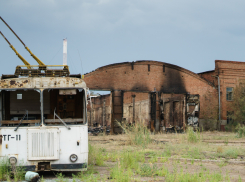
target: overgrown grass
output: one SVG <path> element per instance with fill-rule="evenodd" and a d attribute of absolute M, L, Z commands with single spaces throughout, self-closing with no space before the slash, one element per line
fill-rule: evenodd
<path fill-rule="evenodd" d="M 128 137 L 131 145 L 135 145 L 142 146 L 143 148 L 147 147 L 148 144 L 152 142 L 152 140 L 150 136 L 150 131 L 144 123 L 139 121 L 131 126 L 122 125 L 119 123 L 118 123 L 121 127 L 125 133 Z"/>
<path fill-rule="evenodd" d="M 245 126 L 244 125 L 240 125 L 240 123 L 236 126 L 235 130 L 236 128 L 236 137 L 239 138 L 245 137 Z"/>
<path fill-rule="evenodd" d="M 234 148 L 226 148 L 228 149 L 224 150 L 224 152 L 216 154 L 219 156 L 217 157 L 230 158 L 236 159 L 238 157 L 239 151 L 238 149 Z"/>
<path fill-rule="evenodd" d="M 184 134 L 173 134 L 163 135 L 161 136 L 171 138 L 167 141 L 157 136 L 161 142 L 151 142 L 152 140 L 147 144 L 137 143 L 137 138 L 133 132 L 136 132 L 135 128 L 129 127 L 123 136 L 119 135 L 119 143 L 113 138 L 112 146 L 107 143 L 105 144 L 97 144 L 93 146 L 89 146 L 90 150 L 89 159 L 91 165 L 111 165 L 113 164 L 108 162 L 116 162 L 116 166 L 110 167 L 110 175 L 108 179 L 114 181 L 140 181 L 140 177 L 149 177 L 153 180 L 163 180 L 158 178 L 163 177 L 165 181 L 229 181 L 229 173 L 225 176 L 222 171 L 209 172 L 208 167 L 204 167 L 202 166 L 194 172 L 188 169 L 188 165 L 192 164 L 190 168 L 195 168 L 197 162 L 193 159 L 210 159 L 227 158 L 221 162 L 217 161 L 217 165 L 221 168 L 229 164 L 227 160 L 245 156 L 245 150 L 242 146 L 236 147 L 227 145 L 228 141 L 236 135 L 234 134 L 218 133 L 220 136 L 215 136 L 211 134 L 211 139 L 220 137 L 220 141 L 218 145 L 212 143 L 202 142 L 203 134 L 198 131 L 194 132 L 192 128 Z M 100 181 L 103 179 L 93 171 L 87 172 L 83 172 L 79 179 L 82 181 Z M 181 160 L 176 162 L 173 169 L 173 162 L 179 158 L 184 158 L 191 159 L 184 162 Z M 149 134 L 149 138 L 155 138 L 155 136 Z M 158 167 L 160 166 L 159 162 L 163 163 L 163 167 Z M 139 132 L 140 136 L 144 133 Z M 131 142 L 127 142 L 127 138 Z M 142 131 L 140 128 L 137 131 Z M 124 144 L 121 143 L 126 140 Z M 185 167 L 183 171 L 183 166 Z"/>
<path fill-rule="evenodd" d="M 201 141 L 201 136 L 199 131 L 197 129 L 196 132 L 194 132 L 193 127 L 188 127 L 187 130 L 187 138 L 188 142 L 192 143 L 196 143 L 200 141 Z"/>
<path fill-rule="evenodd" d="M 8 177 L 10 177 L 10 171 L 11 171 L 8 159 L 7 158 L 4 158 L 0 159 L 0 180 L 7 180 Z"/>
<path fill-rule="evenodd" d="M 95 171 L 93 165 L 89 165 L 88 168 L 88 170 L 87 171 L 83 171 L 79 173 L 77 174 L 79 175 L 73 175 L 73 179 L 77 179 L 75 180 L 80 181 L 92 182 L 101 181 L 101 177 L 99 175 L 95 175 L 98 174 L 98 171 Z"/>
<path fill-rule="evenodd" d="M 24 179 L 25 172 L 24 167 L 21 166 L 23 165 L 17 166 L 11 166 L 7 157 L 5 157 L 0 159 L 0 181 L 6 180 L 9 181 L 20 181 Z"/>
<path fill-rule="evenodd" d="M 198 173 L 191 174 L 186 172 L 183 172 L 183 170 L 179 171 L 181 172 L 174 171 L 176 172 L 171 173 L 167 171 L 167 175 L 165 177 L 166 182 L 171 182 L 175 181 L 182 182 L 190 182 L 194 181 L 203 182 L 210 181 L 215 182 L 224 181 L 224 180 L 223 176 L 221 172 L 214 173 L 204 172 L 203 171 Z"/>
<path fill-rule="evenodd" d="M 56 176 L 57 179 L 54 181 L 59 182 L 69 182 L 67 181 L 69 180 L 64 177 L 66 176 L 61 173 L 57 173 Z"/>
<path fill-rule="evenodd" d="M 96 148 L 89 144 L 89 152 L 88 157 L 89 155 L 88 159 L 88 163 L 91 164 L 101 166 L 105 165 L 104 164 L 104 162 L 107 158 L 108 160 L 108 155 L 104 154 L 106 153 L 106 150 L 103 148 Z"/>

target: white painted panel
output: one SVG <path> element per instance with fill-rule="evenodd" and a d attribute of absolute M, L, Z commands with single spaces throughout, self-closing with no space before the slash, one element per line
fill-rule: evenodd
<path fill-rule="evenodd" d="M 58 127 L 54 126 L 52 128 L 44 127 L 22 127 L 15 131 L 14 130 L 15 127 L 8 127 L 0 128 L 0 132 L 3 136 L 2 150 L 0 150 L 0 157 L 5 156 L 17 156 L 18 161 L 17 165 L 21 164 L 30 165 L 36 165 L 40 162 L 49 160 L 51 164 L 69 164 L 84 163 L 88 162 L 88 130 L 87 125 L 70 125 L 71 130 L 69 130 L 63 126 Z M 40 159 L 35 160 L 29 159 L 29 154 L 30 156 L 34 146 L 36 143 L 30 144 L 32 141 L 30 137 L 31 133 L 40 132 L 52 132 L 57 133 L 57 140 L 53 140 L 57 143 L 54 146 L 54 155 L 57 150 L 57 159 L 50 159 L 42 157 L 35 157 Z M 78 160 L 75 162 L 71 162 L 69 158 L 71 154 L 75 154 L 78 156 Z M 51 150 L 49 150 L 45 155 L 52 155 Z M 46 137 L 45 142 L 48 143 L 48 137 Z M 49 147 L 45 147 L 45 151 L 47 148 L 52 149 L 51 146 Z M 79 139 L 79 145 L 76 144 Z"/>
<path fill-rule="evenodd" d="M 43 129 L 39 130 L 35 129 L 28 129 L 28 160 L 55 160 L 59 159 L 59 136 L 58 131 L 60 130 L 54 129 Z"/>
<path fill-rule="evenodd" d="M 76 95 L 76 89 L 63 89 L 65 90 L 61 89 L 59 91 L 59 95 Z"/>

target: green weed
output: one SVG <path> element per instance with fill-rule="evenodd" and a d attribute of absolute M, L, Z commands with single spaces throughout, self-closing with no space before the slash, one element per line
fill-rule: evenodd
<path fill-rule="evenodd" d="M 138 145 L 143 147 L 144 148 L 149 144 L 153 141 L 152 140 L 150 136 L 150 132 L 146 125 L 145 127 L 145 123 L 140 121 L 131 126 L 122 126 L 118 121 L 118 125 L 122 128 L 125 133 L 129 138 L 130 144 L 133 145 Z"/>
<path fill-rule="evenodd" d="M 6 180 L 11 181 L 12 178 L 15 182 L 20 181 L 24 179 L 25 171 L 24 167 L 22 167 L 22 164 L 19 164 L 19 166 L 11 165 L 10 164 L 8 158 L 5 157 L 0 159 L 0 180 L 3 181 L 1 180 Z"/>
<path fill-rule="evenodd" d="M 236 137 L 239 138 L 245 137 L 245 126 L 244 125 L 240 125 L 240 124 L 239 122 L 235 129 L 236 131 Z"/>
<path fill-rule="evenodd" d="M 164 177 L 164 176 L 168 175 L 169 172 L 167 168 L 163 165 L 160 169 L 156 170 L 156 172 L 155 172 L 157 176 L 160 176 Z"/>
<path fill-rule="evenodd" d="M 156 171 L 158 171 L 156 164 L 151 164 L 153 163 L 147 164 L 149 163 L 145 163 L 141 165 L 139 170 L 136 172 L 142 176 L 151 177 L 152 177 L 157 174 Z"/>
<path fill-rule="evenodd" d="M 238 151 L 239 153 L 238 149 L 234 148 L 230 148 L 226 149 L 223 153 L 218 154 L 218 157 L 231 158 L 235 158 L 235 160 L 238 156 Z"/>
<path fill-rule="evenodd" d="M 187 138 L 188 142 L 193 143 L 198 143 L 196 142 L 200 141 L 201 137 L 200 136 L 200 132 L 198 130 L 195 132 L 194 132 L 192 127 L 188 127 L 187 130 Z"/>
<path fill-rule="evenodd" d="M 227 147 L 229 141 L 228 138 L 227 139 L 226 137 L 224 142 Z"/>
<path fill-rule="evenodd" d="M 8 175 L 9 177 L 10 175 L 10 170 L 11 172 L 10 167 L 10 166 L 9 162 L 7 158 L 2 158 L 0 161 L 0 180 L 6 180 Z"/>
<path fill-rule="evenodd" d="M 104 164 L 104 160 L 108 159 L 108 155 L 104 155 L 103 151 L 106 151 L 102 148 L 98 148 L 100 149 L 94 147 L 89 144 L 89 148 L 88 161 L 89 164 L 94 164 L 100 166 L 102 166 Z"/>
<path fill-rule="evenodd" d="M 135 154 L 131 152 L 127 151 L 125 152 L 123 152 L 120 159 L 120 163 L 122 167 L 122 168 L 126 169 L 130 168 L 131 169 L 137 169 L 139 165 Z"/>
<path fill-rule="evenodd" d="M 65 175 L 64 175 L 61 173 L 57 173 L 56 175 L 57 179 L 54 181 L 59 182 L 68 182 L 68 179 L 65 179 Z"/>
<path fill-rule="evenodd" d="M 219 163 L 218 162 L 218 166 L 221 168 L 227 165 L 227 162 L 223 161 Z"/>
<path fill-rule="evenodd" d="M 77 175 L 73 175 L 73 179 L 75 180 L 76 179 L 80 181 L 93 182 L 99 181 L 99 179 L 100 181 L 99 176 L 94 175 L 98 173 L 98 172 L 94 170 L 93 165 L 89 165 L 88 168 L 88 170 L 87 171 L 83 171 L 77 174 L 79 175 L 75 176 Z"/>
<path fill-rule="evenodd" d="M 133 175 L 133 170 L 132 172 L 131 168 L 125 169 L 125 168 L 121 166 L 119 159 L 118 162 L 116 166 L 112 168 L 110 174 L 110 178 L 118 182 L 126 182 L 131 181 L 131 179 Z"/>
<path fill-rule="evenodd" d="M 193 147 L 195 148 L 191 148 L 187 153 L 187 156 L 186 157 L 194 159 L 202 159 L 203 157 L 203 155 L 201 153 L 199 148 L 197 147 Z"/>
<path fill-rule="evenodd" d="M 158 157 L 156 156 L 152 157 L 151 157 L 148 162 L 153 163 L 157 162 L 158 161 Z"/>

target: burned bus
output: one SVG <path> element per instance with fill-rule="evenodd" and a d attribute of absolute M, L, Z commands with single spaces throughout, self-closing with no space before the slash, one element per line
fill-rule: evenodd
<path fill-rule="evenodd" d="M 0 82 L 0 158 L 8 158 L 10 164 L 17 166 L 24 166 L 26 170 L 33 171 L 53 170 L 54 171 L 79 171 L 87 169 L 88 157 L 88 141 L 87 114 L 87 99 L 86 95 L 87 90 L 85 82 L 80 75 L 70 75 L 69 68 L 66 64 L 60 65 L 45 65 L 41 60 L 37 58 L 4 20 L 0 17 L 3 23 L 11 30 L 38 64 L 39 65 L 30 65 L 16 50 L 3 34 L 0 30 L 0 33 L 18 57 L 25 65 L 17 66 L 14 75 L 2 75 Z"/>
<path fill-rule="evenodd" d="M 88 159 L 88 133 L 86 113 L 86 85 L 83 79 L 75 77 L 55 77 L 37 76 L 10 78 L 4 75 L 0 81 L 0 156 L 8 158 L 11 165 L 24 166 L 26 170 L 33 171 L 49 170 L 58 171 L 77 171 L 86 170 Z"/>

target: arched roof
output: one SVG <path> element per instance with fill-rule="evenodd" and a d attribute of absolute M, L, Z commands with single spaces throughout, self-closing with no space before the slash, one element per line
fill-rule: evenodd
<path fill-rule="evenodd" d="M 103 66 L 96 69 L 91 72 L 85 74 L 85 76 L 89 76 L 95 74 L 98 72 L 102 71 L 119 67 L 134 65 L 144 64 L 146 65 L 150 64 L 151 65 L 156 65 L 163 66 L 177 70 L 183 72 L 192 76 L 210 85 L 214 86 L 213 83 L 206 80 L 201 77 L 197 74 L 191 71 L 173 64 L 163 62 L 159 61 L 149 60 L 136 60 L 138 61 L 127 62 L 115 63 Z"/>

